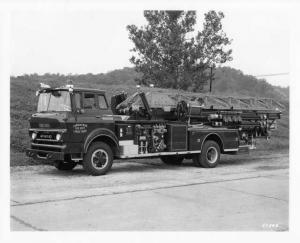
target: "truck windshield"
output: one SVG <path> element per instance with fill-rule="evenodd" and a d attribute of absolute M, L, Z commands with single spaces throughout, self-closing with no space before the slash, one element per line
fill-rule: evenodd
<path fill-rule="evenodd" d="M 68 91 L 62 91 L 56 90 L 54 91 L 47 92 L 45 93 L 41 93 L 39 96 L 37 111 L 40 112 L 59 111 L 71 111 L 71 108 L 70 95 Z"/>

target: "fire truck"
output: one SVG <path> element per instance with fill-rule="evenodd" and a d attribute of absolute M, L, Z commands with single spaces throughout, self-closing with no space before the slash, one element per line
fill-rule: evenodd
<path fill-rule="evenodd" d="M 44 84 L 37 92 L 38 99 L 37 113 L 33 114 L 29 120 L 30 125 L 29 134 L 31 141 L 31 146 L 26 151 L 27 156 L 38 160 L 51 161 L 58 170 L 71 170 L 80 163 L 88 174 L 95 175 L 104 175 L 110 170 L 115 159 L 121 160 L 131 158 L 151 158 L 158 157 L 165 163 L 171 165 L 180 165 L 184 159 L 192 159 L 195 165 L 207 168 L 214 168 L 219 164 L 221 154 L 235 154 L 256 149 L 256 138 L 269 138 L 271 130 L 277 127 L 275 120 L 279 119 L 284 108 L 282 104 L 271 99 L 263 98 L 246 98 L 220 97 L 209 95 L 175 93 L 150 90 L 146 92 L 139 89 L 133 94 L 129 96 L 123 92 L 113 96 L 109 105 L 105 92 L 97 89 L 82 88 L 69 85 L 54 88 Z"/>

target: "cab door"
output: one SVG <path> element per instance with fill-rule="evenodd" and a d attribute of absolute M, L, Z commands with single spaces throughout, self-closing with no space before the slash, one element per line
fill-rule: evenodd
<path fill-rule="evenodd" d="M 112 114 L 112 111 L 110 110 L 106 99 L 104 93 L 91 92 L 85 91 L 87 92 L 74 92 L 73 97 L 73 105 L 74 115 L 72 119 L 69 119 L 69 131 L 72 131 L 72 138 L 73 142 L 82 142 L 88 134 L 94 130 L 100 128 L 105 128 L 114 131 L 114 125 L 113 121 L 103 119 L 103 116 Z"/>
<path fill-rule="evenodd" d="M 73 97 L 73 103 L 74 117 L 71 122 L 69 118 L 69 130 L 72 134 L 70 138 L 72 138 L 72 142 L 78 143 L 79 141 L 81 144 L 84 139 L 90 132 L 96 128 L 96 124 L 99 122 L 99 118 L 96 117 L 99 115 L 99 109 L 97 105 L 97 97 L 95 93 L 83 92 L 74 92 Z"/>

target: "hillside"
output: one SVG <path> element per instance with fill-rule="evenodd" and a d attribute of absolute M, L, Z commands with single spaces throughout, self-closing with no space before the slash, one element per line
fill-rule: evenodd
<path fill-rule="evenodd" d="M 269 97 L 281 101 L 289 101 L 289 89 L 271 85 L 262 79 L 257 79 L 253 76 L 243 74 L 242 71 L 227 67 L 216 68 L 215 75 L 215 79 L 213 82 L 213 94 L 217 94 L 259 97 Z M 135 80 L 139 75 L 131 68 L 125 67 L 125 68 L 109 72 L 105 74 L 101 73 L 99 74 L 73 74 L 68 76 L 59 74 L 51 74 L 47 73 L 43 75 L 33 74 L 14 77 L 11 77 L 11 83 L 17 83 L 28 84 L 33 87 L 38 87 L 40 82 L 43 82 L 54 86 L 65 84 L 66 80 L 70 79 L 77 85 L 81 85 L 93 87 L 101 87 L 106 85 L 121 86 L 116 88 L 125 88 L 136 85 Z M 208 91 L 208 85 L 205 86 L 203 91 L 204 93 Z"/>
<path fill-rule="evenodd" d="M 135 79 L 139 75 L 131 68 L 122 68 L 124 69 L 114 71 L 104 74 L 79 74 L 68 76 L 57 74 L 48 74 L 40 75 L 34 74 L 15 77 L 11 77 L 11 84 L 10 88 L 11 98 L 10 108 L 11 116 L 11 148 L 12 164 L 20 164 L 19 160 L 25 161 L 24 156 L 24 149 L 29 146 L 28 127 L 28 119 L 31 114 L 35 112 L 37 99 L 34 92 L 39 88 L 39 83 L 43 82 L 53 86 L 60 86 L 65 84 L 68 79 L 73 80 L 74 84 L 79 86 L 90 87 L 106 90 L 109 98 L 113 93 L 124 90 L 129 93 L 135 92 Z M 282 103 L 287 107 L 287 111 L 283 113 L 283 117 L 279 122 L 279 130 L 274 133 L 274 136 L 269 143 L 264 142 L 266 148 L 271 149 L 288 148 L 289 142 L 289 119 L 288 115 L 289 107 L 289 88 L 284 88 L 273 86 L 263 80 L 259 80 L 252 76 L 244 75 L 241 71 L 227 67 L 216 69 L 215 78 L 213 85 L 213 94 L 225 96 L 266 97 L 272 98 Z"/>
<path fill-rule="evenodd" d="M 227 67 L 216 69 L 214 85 L 213 87 L 216 92 L 221 93 L 219 92 L 226 93 L 234 93 L 238 95 L 242 95 L 256 97 L 267 97 L 282 101 L 288 101 L 289 97 L 289 88 L 284 88 L 272 85 L 268 83 L 262 79 L 258 79 L 253 76 L 249 75 L 245 75 L 239 70 Z"/>

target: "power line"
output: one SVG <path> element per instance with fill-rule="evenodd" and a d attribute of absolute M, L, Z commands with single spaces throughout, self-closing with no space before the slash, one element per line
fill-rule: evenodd
<path fill-rule="evenodd" d="M 261 77 L 272 76 L 276 76 L 289 75 L 289 72 L 284 72 L 286 73 L 278 73 L 268 74 L 254 75 L 256 77 Z"/>

